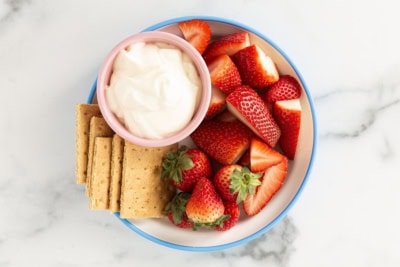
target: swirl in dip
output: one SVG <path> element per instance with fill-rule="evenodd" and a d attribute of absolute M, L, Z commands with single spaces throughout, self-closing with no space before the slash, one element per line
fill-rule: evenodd
<path fill-rule="evenodd" d="M 190 122 L 199 104 L 201 91 L 201 82 L 195 66 L 192 61 L 186 54 L 176 47 L 165 43 L 149 43 L 140 42 L 131 45 L 118 53 L 113 65 L 113 72 L 111 76 L 109 85 L 106 89 L 106 100 L 112 111 L 126 127 L 129 131 L 138 137 L 152 139 L 160 139 L 168 137 L 181 130 Z"/>

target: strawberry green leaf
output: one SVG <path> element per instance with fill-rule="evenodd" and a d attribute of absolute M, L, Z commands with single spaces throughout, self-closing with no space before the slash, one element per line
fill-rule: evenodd
<path fill-rule="evenodd" d="M 233 193 L 238 193 L 236 201 L 238 204 L 242 202 L 246 198 L 248 194 L 254 194 L 256 189 L 261 184 L 260 177 L 263 175 L 260 173 L 253 173 L 246 167 L 245 167 L 240 171 L 236 169 L 235 169 L 232 176 L 230 180 L 230 192 Z"/>

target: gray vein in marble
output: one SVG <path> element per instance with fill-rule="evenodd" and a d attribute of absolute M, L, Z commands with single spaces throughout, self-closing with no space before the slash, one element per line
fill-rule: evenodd
<path fill-rule="evenodd" d="M 31 4 L 32 1 L 30 0 L 5 0 L 4 2 L 8 8 L 8 12 L 5 13 L 0 19 L 0 23 L 9 21 L 10 20 L 14 18 L 16 14 L 18 14 L 25 5 Z"/>
<path fill-rule="evenodd" d="M 322 126 L 323 131 L 321 133 L 321 138 L 355 138 L 360 136 L 372 127 L 383 112 L 387 111 L 399 106 L 400 102 L 400 87 L 398 82 L 389 82 L 383 83 L 382 82 L 365 89 L 347 89 L 335 90 L 315 98 L 315 101 L 318 113 L 323 114 L 319 121 Z"/>
<path fill-rule="evenodd" d="M 284 219 L 268 232 L 254 240 L 242 246 L 222 251 L 211 253 L 216 258 L 225 258 L 231 260 L 237 258 L 248 257 L 259 262 L 273 264 L 283 267 L 288 265 L 291 253 L 294 251 L 293 243 L 296 238 L 298 233 L 297 229 L 289 217 L 285 217 Z"/>

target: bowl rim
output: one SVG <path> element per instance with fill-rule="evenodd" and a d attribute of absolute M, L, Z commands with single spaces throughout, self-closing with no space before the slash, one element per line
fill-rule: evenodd
<path fill-rule="evenodd" d="M 183 16 L 165 20 L 144 29 L 143 32 L 156 30 L 160 28 L 186 20 L 197 19 L 223 23 L 242 28 L 253 33 L 270 44 L 275 49 L 284 57 L 296 73 L 302 84 L 309 103 L 312 117 L 313 133 L 313 140 L 310 160 L 303 180 L 299 188 L 289 203 L 281 212 L 281 213 L 268 224 L 256 232 L 246 237 L 229 243 L 212 246 L 191 246 L 176 244 L 168 241 L 162 240 L 140 229 L 126 219 L 120 218 L 118 211 L 113 214 L 124 224 L 129 228 L 143 237 L 158 244 L 171 248 L 181 250 L 195 252 L 208 252 L 212 251 L 223 250 L 244 244 L 257 238 L 271 229 L 286 216 L 289 211 L 294 205 L 303 191 L 308 181 L 316 156 L 316 149 L 318 140 L 317 121 L 314 103 L 305 80 L 293 62 L 282 49 L 264 34 L 253 28 L 244 24 L 231 19 L 219 17 L 198 15 L 199 16 Z M 86 102 L 91 103 L 94 98 L 96 90 L 97 78 L 96 78 L 92 86 Z"/>
<path fill-rule="evenodd" d="M 96 90 L 97 101 L 98 99 L 99 106 L 104 118 L 113 130 L 125 139 L 138 145 L 152 147 L 158 147 L 170 145 L 181 141 L 189 136 L 199 125 L 205 116 L 207 111 L 207 107 L 211 97 L 211 80 L 206 63 L 200 54 L 189 42 L 178 36 L 170 33 L 159 31 L 143 31 L 138 33 L 130 35 L 115 45 L 107 55 L 100 68 L 96 89 L 101 86 L 102 90 Z M 181 50 L 189 56 L 196 68 L 202 85 L 198 107 L 189 123 L 182 129 L 170 136 L 160 139 L 153 139 L 141 137 L 135 135 L 129 131 L 111 110 L 107 103 L 106 94 L 106 85 L 111 77 L 113 63 L 120 52 L 130 44 L 143 41 L 146 42 L 162 42 L 170 44 Z M 108 72 L 111 72 L 108 78 Z"/>

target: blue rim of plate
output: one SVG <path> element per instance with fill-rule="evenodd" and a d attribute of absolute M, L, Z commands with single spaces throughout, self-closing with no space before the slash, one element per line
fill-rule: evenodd
<path fill-rule="evenodd" d="M 276 225 L 279 221 L 285 217 L 288 212 L 296 202 L 303 190 L 308 180 L 314 161 L 316 152 L 317 140 L 317 123 L 314 104 L 311 95 L 305 82 L 300 72 L 283 50 L 267 37 L 258 31 L 242 23 L 229 19 L 210 16 L 184 16 L 163 21 L 147 28 L 142 31 L 153 31 L 166 26 L 187 20 L 198 19 L 223 23 L 242 28 L 255 34 L 267 42 L 277 50 L 288 62 L 296 73 L 304 87 L 310 106 L 313 122 L 313 144 L 311 158 L 304 179 L 295 195 L 285 209 L 273 220 L 267 225 L 258 231 L 246 237 L 236 241 L 221 245 L 200 247 L 181 245 L 162 240 L 143 231 L 134 225 L 127 219 L 120 218 L 119 213 L 115 211 L 114 215 L 124 224 L 129 228 L 143 237 L 151 241 L 164 246 L 180 250 L 199 252 L 205 252 L 221 250 L 244 244 L 256 238 L 265 233 Z M 87 99 L 87 103 L 91 103 L 94 97 L 96 90 L 97 78 L 96 78 L 91 88 L 89 95 Z"/>

